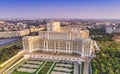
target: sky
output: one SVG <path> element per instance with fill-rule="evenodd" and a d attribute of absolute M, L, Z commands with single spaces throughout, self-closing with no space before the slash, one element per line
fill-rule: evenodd
<path fill-rule="evenodd" d="M 120 0 L 0 0 L 0 18 L 96 18 L 107 19 L 105 18 L 112 19 L 120 19 Z"/>

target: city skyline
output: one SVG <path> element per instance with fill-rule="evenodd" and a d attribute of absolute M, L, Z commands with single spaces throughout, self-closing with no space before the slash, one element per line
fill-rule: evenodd
<path fill-rule="evenodd" d="M 118 16 L 120 12 L 120 7 L 119 9 L 120 5 L 120 1 L 116 0 L 117 1 L 113 0 L 89 0 L 91 1 L 87 0 L 1 0 L 0 3 L 0 8 L 1 10 L 0 14 L 0 18 L 92 18 L 109 19 L 120 19 L 120 16 Z"/>

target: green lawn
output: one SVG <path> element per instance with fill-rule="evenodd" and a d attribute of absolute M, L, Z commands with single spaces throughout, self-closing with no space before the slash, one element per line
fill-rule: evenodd
<path fill-rule="evenodd" d="M 84 70 L 84 62 L 82 62 L 82 71 L 81 69 L 82 72 L 81 73 L 83 74 Z"/>
<path fill-rule="evenodd" d="M 52 62 L 47 62 L 44 67 L 43 67 L 39 73 L 40 74 L 47 74 L 47 73 L 52 65 L 54 63 Z"/>
<path fill-rule="evenodd" d="M 64 68 L 68 68 L 73 70 L 70 72 L 57 70 L 54 70 L 55 65 L 56 67 L 56 62 L 47 62 L 47 60 L 45 64 L 45 61 L 43 61 L 43 62 L 40 66 L 36 71 L 38 71 L 38 74 L 47 74 L 47 73 L 50 74 L 51 74 L 52 71 L 57 71 L 63 73 L 61 72 L 66 73 L 74 74 L 74 64 L 72 62 L 72 67 L 68 67 L 60 66 L 62 68 L 63 67 Z M 32 74 L 32 73 L 22 72 L 16 70 L 11 73 L 12 74 Z M 82 64 L 82 74 L 83 74 L 83 69 L 84 71 L 83 67 L 84 69 L 84 61 Z M 38 69 L 39 69 L 41 68 L 41 70 L 39 72 Z M 36 74 L 36 72 L 33 73 L 34 74 Z M 44 65 L 42 68 L 43 63 Z M 21 67 L 23 66 L 18 66 Z M 26 62 L 25 61 L 25 63 L 26 63 Z M 67 64 L 67 63 L 66 62 L 66 64 Z M 80 70 L 80 69 L 79 68 L 79 70 Z M 48 72 L 49 72 L 50 73 L 48 73 Z"/>

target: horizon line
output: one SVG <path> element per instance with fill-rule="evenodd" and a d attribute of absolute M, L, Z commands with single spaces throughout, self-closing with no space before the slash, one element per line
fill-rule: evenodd
<path fill-rule="evenodd" d="M 2 17 L 1 19 L 0 17 L 0 21 L 2 19 L 82 19 L 87 20 L 91 19 L 95 20 L 93 19 L 102 20 L 108 20 L 106 19 L 111 20 L 120 20 L 120 18 L 66 18 L 62 17 L 64 18 L 58 18 L 60 17 L 56 18 L 45 18 L 47 17 L 43 18 L 34 18 L 36 17 L 32 18 L 29 18 L 25 17 L 27 18 L 17 17 L 10 17 L 12 18 L 8 17 Z"/>

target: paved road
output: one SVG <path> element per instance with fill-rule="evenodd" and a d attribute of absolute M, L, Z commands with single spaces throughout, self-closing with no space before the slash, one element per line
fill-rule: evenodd
<path fill-rule="evenodd" d="M 18 41 L 20 39 L 14 38 L 16 39 L 0 39 L 0 46 L 4 46 Z"/>
<path fill-rule="evenodd" d="M 84 69 L 84 74 L 89 74 L 89 70 L 90 60 L 86 60 L 85 62 Z"/>
<path fill-rule="evenodd" d="M 94 43 L 94 44 L 96 48 L 96 50 L 100 51 L 100 49 L 97 43 L 96 42 L 95 40 Z"/>
<path fill-rule="evenodd" d="M 74 63 L 75 67 L 74 70 L 74 74 L 80 74 L 78 73 L 79 71 L 79 66 L 78 62 L 76 62 Z"/>

